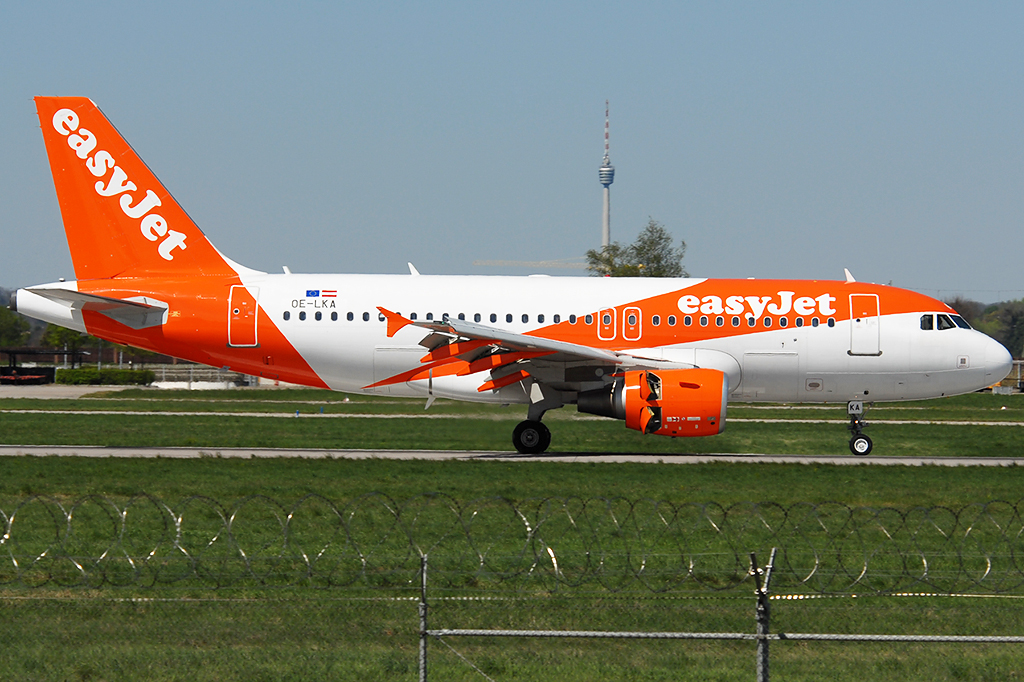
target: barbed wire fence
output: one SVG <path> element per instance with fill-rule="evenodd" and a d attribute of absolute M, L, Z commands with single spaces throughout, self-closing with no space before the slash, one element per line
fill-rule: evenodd
<path fill-rule="evenodd" d="M 516 501 L 492 497 L 461 503 L 443 494 L 424 494 L 400 501 L 375 492 L 341 503 L 311 494 L 289 505 L 259 494 L 228 504 L 206 497 L 188 497 L 173 505 L 147 494 L 120 500 L 96 495 L 67 500 L 44 496 L 26 497 L 0 510 L 0 585 L 83 587 L 177 585 L 213 586 L 417 588 L 421 557 L 429 554 L 433 586 L 460 589 L 479 586 L 505 590 L 643 590 L 655 593 L 732 590 L 752 584 L 748 554 L 778 548 L 774 580 L 775 590 L 811 594 L 889 594 L 912 591 L 1000 594 L 1024 593 L 1024 502 L 991 501 L 957 508 L 937 507 L 908 509 L 853 507 L 837 503 L 779 505 L 771 502 L 719 505 L 616 498 L 550 498 Z"/>
<path fill-rule="evenodd" d="M 756 570 L 756 558 L 772 556 L 770 577 L 772 598 L 923 594 L 1024 596 L 1024 502 L 993 501 L 957 507 L 856 507 L 835 503 L 781 505 L 769 502 L 728 505 L 611 498 L 478 499 L 463 503 L 443 494 L 423 494 L 399 501 L 377 492 L 338 502 L 313 494 L 287 505 L 262 494 L 227 503 L 198 495 L 173 503 L 146 494 L 123 498 L 88 496 L 72 499 L 31 496 L 0 504 L 0 587 L 35 588 L 306 588 L 343 591 L 360 590 L 417 602 L 420 610 L 420 679 L 426 680 L 427 641 L 438 641 L 462 657 L 446 640 L 455 637 L 498 636 L 598 637 L 755 640 L 758 644 L 758 680 L 768 680 L 768 642 L 781 640 L 1024 642 L 1022 637 L 770 634 L 767 572 Z M 427 557 L 431 601 L 482 595 L 522 598 L 531 595 L 646 595 L 686 598 L 756 594 L 758 632 L 686 632 L 660 633 L 429 628 L 427 618 Z"/>

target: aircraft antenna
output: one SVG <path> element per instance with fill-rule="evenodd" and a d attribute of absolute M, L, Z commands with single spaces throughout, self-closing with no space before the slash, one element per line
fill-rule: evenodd
<path fill-rule="evenodd" d="M 610 243 L 610 186 L 614 180 L 614 167 L 610 164 L 609 125 L 609 103 L 606 99 L 606 109 L 604 141 L 604 155 L 602 164 L 599 170 L 599 178 L 603 188 L 603 210 L 602 233 L 602 247 L 607 247 Z"/>

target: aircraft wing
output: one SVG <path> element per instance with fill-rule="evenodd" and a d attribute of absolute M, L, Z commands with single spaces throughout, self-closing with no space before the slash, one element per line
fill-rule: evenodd
<path fill-rule="evenodd" d="M 389 383 L 416 378 L 429 367 L 435 371 L 442 365 L 461 363 L 462 367 L 452 369 L 453 373 L 464 375 L 490 370 L 491 380 L 484 383 L 479 390 L 495 389 L 536 374 L 536 360 L 543 359 L 543 363 L 571 363 L 578 365 L 615 366 L 616 370 L 664 368 L 689 368 L 694 366 L 622 352 L 607 350 L 578 344 L 521 334 L 448 317 L 440 321 L 413 321 L 383 308 L 377 307 L 387 320 L 389 338 L 406 326 L 415 326 L 432 332 L 420 343 L 431 350 L 421 359 L 422 367 L 378 383 Z"/>
<path fill-rule="evenodd" d="M 441 321 L 413 321 L 379 307 L 378 308 L 387 319 L 389 337 L 405 326 L 416 326 L 439 333 L 474 341 L 482 341 L 509 351 L 524 352 L 542 352 L 546 355 L 557 354 L 565 357 L 555 358 L 569 361 L 592 360 L 603 363 L 626 364 L 645 363 L 664 364 L 664 361 L 652 358 L 644 358 L 626 353 L 595 348 L 588 346 L 522 334 L 448 317 Z"/>
<path fill-rule="evenodd" d="M 32 293 L 75 309 L 97 312 L 133 329 L 140 329 L 159 326 L 164 323 L 168 307 L 165 303 L 142 297 L 131 299 L 119 299 L 60 288 L 38 287 L 25 290 Z"/>

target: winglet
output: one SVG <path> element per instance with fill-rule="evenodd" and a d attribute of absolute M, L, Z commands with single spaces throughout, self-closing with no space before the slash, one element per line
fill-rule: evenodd
<path fill-rule="evenodd" d="M 387 337 L 391 338 L 400 330 L 406 326 L 412 324 L 411 320 L 404 317 L 397 313 L 392 312 L 378 305 L 377 309 L 385 316 L 387 323 Z"/>

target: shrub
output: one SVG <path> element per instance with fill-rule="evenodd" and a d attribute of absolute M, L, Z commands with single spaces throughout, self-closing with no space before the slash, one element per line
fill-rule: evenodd
<path fill-rule="evenodd" d="M 57 369 L 55 383 L 70 385 L 148 385 L 155 381 L 155 372 L 151 370 L 97 369 L 93 367 L 71 369 Z"/>

